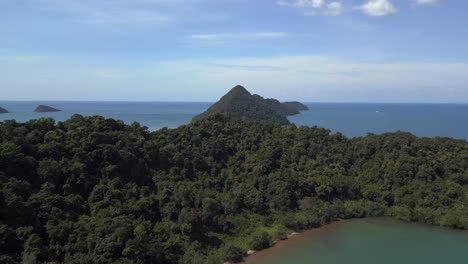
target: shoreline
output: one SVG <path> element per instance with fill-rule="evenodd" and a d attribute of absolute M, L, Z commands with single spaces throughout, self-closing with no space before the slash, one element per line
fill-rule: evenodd
<path fill-rule="evenodd" d="M 301 239 L 305 235 L 318 232 L 344 222 L 349 221 L 346 219 L 337 219 L 329 223 L 325 224 L 318 227 L 314 228 L 297 231 L 288 234 L 286 239 L 282 240 L 278 239 L 274 240 L 271 247 L 265 249 L 259 250 L 249 250 L 246 252 L 246 256 L 243 261 L 238 263 L 247 264 L 256 257 L 266 254 L 274 249 L 286 244 L 292 240 Z M 224 264 L 234 264 L 229 262 L 228 262 Z"/>
<path fill-rule="evenodd" d="M 272 246 L 268 248 L 256 251 L 254 250 L 249 250 L 246 255 L 246 256 L 240 264 L 246 264 L 253 263 L 256 257 L 260 257 L 270 253 L 275 249 L 278 249 L 288 244 L 290 241 L 304 238 L 304 236 L 314 233 L 322 232 L 330 228 L 333 228 L 340 224 L 344 224 L 357 219 L 364 219 L 369 217 L 363 218 L 358 218 L 342 219 L 340 218 L 328 223 L 315 228 L 307 229 L 290 233 L 285 240 L 278 240 L 273 241 Z M 437 225 L 433 225 L 422 222 L 409 222 L 401 220 L 395 219 L 392 217 L 370 217 L 371 218 L 386 218 L 396 222 L 399 222 L 409 224 L 413 224 L 428 227 L 441 229 L 445 231 L 456 232 L 464 232 L 468 235 L 468 229 L 460 229 Z M 236 264 L 231 262 L 227 262 L 223 264 Z"/>

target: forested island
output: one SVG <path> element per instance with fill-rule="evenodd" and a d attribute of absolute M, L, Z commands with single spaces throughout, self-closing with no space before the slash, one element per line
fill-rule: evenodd
<path fill-rule="evenodd" d="M 244 120 L 259 121 L 270 121 L 282 124 L 290 124 L 287 116 L 299 114 L 302 110 L 308 110 L 308 107 L 298 102 L 288 102 L 282 103 L 275 99 L 270 98 L 266 99 L 259 95 L 251 93 L 241 85 L 238 85 L 233 88 L 217 102 L 210 107 L 207 111 L 195 117 L 194 120 L 197 120 L 217 114 L 221 114 L 235 117 L 239 117 Z"/>
<path fill-rule="evenodd" d="M 382 216 L 462 229 L 468 228 L 468 145 L 466 141 L 447 138 L 419 138 L 403 132 L 352 138 L 317 127 L 299 127 L 267 121 L 250 121 L 237 117 L 215 114 L 175 129 L 163 129 L 153 133 L 136 123 L 129 125 L 119 121 L 98 116 L 86 117 L 75 115 L 63 123 L 44 118 L 23 123 L 12 121 L 0 122 L 0 263 L 166 263 L 221 263 L 225 261 L 240 261 L 248 249 L 268 248 L 274 239 L 282 239 L 290 232 L 319 226 L 337 219 Z"/>
<path fill-rule="evenodd" d="M 61 110 L 54 108 L 50 106 L 43 105 L 39 105 L 34 111 L 35 112 L 60 112 Z"/>
<path fill-rule="evenodd" d="M 0 114 L 10 113 L 9 112 L 9 111 L 4 108 L 0 107 Z"/>

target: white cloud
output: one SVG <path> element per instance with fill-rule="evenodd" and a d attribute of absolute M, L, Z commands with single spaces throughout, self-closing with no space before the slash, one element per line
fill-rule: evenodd
<path fill-rule="evenodd" d="M 223 43 L 231 41 L 242 40 L 258 40 L 267 39 L 284 38 L 289 36 L 289 34 L 285 32 L 252 32 L 250 33 L 227 33 L 205 34 L 199 34 L 189 35 L 189 39 L 197 41 L 213 43 Z"/>
<path fill-rule="evenodd" d="M 327 4 L 325 0 L 296 0 L 292 1 L 284 0 L 280 0 L 276 2 L 278 5 L 283 6 L 293 7 L 302 9 L 306 15 L 314 15 L 319 14 L 336 16 L 341 14 L 343 10 L 343 6 L 341 2 L 333 1 Z"/>
<path fill-rule="evenodd" d="M 115 10 L 113 11 L 99 11 L 82 18 L 75 19 L 76 23 L 77 22 L 89 24 L 161 24 L 170 21 L 170 18 L 167 16 L 153 11 L 143 10 Z"/>
<path fill-rule="evenodd" d="M 388 0 L 371 0 L 366 3 L 358 7 L 357 8 L 366 14 L 372 16 L 385 16 L 395 14 L 397 11 L 396 7 Z"/>
<path fill-rule="evenodd" d="M 291 6 L 305 8 L 321 8 L 324 4 L 324 0 L 298 0 L 290 1 L 282 0 L 278 0 L 277 3 L 278 5 L 283 6 Z"/>
<path fill-rule="evenodd" d="M 452 101 L 468 100 L 468 94 L 464 85 L 468 80 L 468 64 L 462 63 L 442 63 L 400 62 L 391 63 L 373 62 L 360 62 L 342 58 L 321 56 L 279 56 L 281 57 L 259 58 L 253 57 L 237 58 L 185 60 L 158 63 L 155 67 L 154 72 L 170 76 L 176 75 L 191 76 L 190 80 L 195 80 L 191 85 L 207 89 L 206 93 L 216 99 L 218 89 L 221 96 L 229 86 L 240 83 L 260 94 L 271 97 L 286 99 L 292 99 L 299 96 L 305 100 L 324 101 L 410 101 L 414 100 L 427 101 Z M 177 83 L 164 83 L 165 86 L 177 87 L 181 85 Z M 459 98 L 453 94 L 452 90 L 458 91 Z M 428 87 L 438 87 L 434 90 L 427 91 Z M 173 73 L 173 68 L 179 73 Z M 384 93 L 388 98 L 382 97 Z"/>
<path fill-rule="evenodd" d="M 41 62 L 45 60 L 45 57 L 43 56 L 34 55 L 30 56 L 19 56 L 14 59 L 17 61 L 23 63 L 37 63 Z"/>
<path fill-rule="evenodd" d="M 118 100 L 171 101 L 175 100 L 198 101 L 216 100 L 231 87 L 239 83 L 244 85 L 255 93 L 283 100 L 291 100 L 300 98 L 305 101 L 409 101 L 468 102 L 468 91 L 465 86 L 468 81 L 468 64 L 453 62 L 398 62 L 386 63 L 381 60 L 361 57 L 357 60 L 348 58 L 324 56 L 290 56 L 186 59 L 161 61 L 146 60 L 131 64 L 127 60 L 77 57 L 51 57 L 39 64 L 30 63 L 26 64 L 15 60 L 0 60 L 0 72 L 2 76 L 2 86 L 7 87 L 2 95 L 2 99 L 31 100 L 37 99 L 60 100 Z"/>
<path fill-rule="evenodd" d="M 97 25 L 98 24 L 102 25 L 142 24 L 165 24 L 173 19 L 170 15 L 160 12 L 159 5 L 165 5 L 167 1 L 159 0 L 142 0 L 138 1 L 118 0 L 117 1 L 103 0 L 96 1 L 92 0 L 81 0 L 77 1 L 71 0 L 31 0 L 32 4 L 36 6 L 40 11 L 58 14 L 69 21 L 80 23 Z"/>
<path fill-rule="evenodd" d="M 99 69 L 94 72 L 94 75 L 100 78 L 109 79 L 118 79 L 126 77 L 127 76 L 123 73 L 117 70 L 109 68 L 104 68 L 106 69 Z"/>
<path fill-rule="evenodd" d="M 436 4 L 440 2 L 440 0 L 416 0 L 416 3 L 420 5 L 432 5 Z"/>
<path fill-rule="evenodd" d="M 321 8 L 324 4 L 324 0 L 298 0 L 293 4 L 296 6 L 300 7 L 304 7 Z"/>
<path fill-rule="evenodd" d="M 332 2 L 327 5 L 327 13 L 330 15 L 336 16 L 341 14 L 343 10 L 343 7 L 341 3 L 339 2 Z"/>

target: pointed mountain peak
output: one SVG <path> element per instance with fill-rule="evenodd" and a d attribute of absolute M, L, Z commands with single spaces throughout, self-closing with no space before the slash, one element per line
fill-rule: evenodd
<path fill-rule="evenodd" d="M 261 121 L 270 121 L 282 124 L 288 124 L 290 123 L 286 116 L 297 114 L 299 114 L 299 111 L 293 107 L 281 103 L 275 99 L 266 99 L 261 96 L 256 94 L 252 95 L 247 89 L 240 85 L 238 85 L 233 88 L 218 101 L 203 113 L 195 117 L 194 120 L 199 120 L 205 117 L 217 114 L 221 114 L 235 116 L 248 120 Z"/>
<path fill-rule="evenodd" d="M 245 96 L 251 96 L 251 94 L 247 89 L 240 85 L 237 85 L 229 91 L 226 95 L 230 95 Z"/>

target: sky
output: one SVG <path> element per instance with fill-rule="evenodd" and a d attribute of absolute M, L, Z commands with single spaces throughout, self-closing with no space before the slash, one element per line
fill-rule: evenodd
<path fill-rule="evenodd" d="M 215 101 L 235 85 L 241 84 L 254 93 L 283 100 L 296 100 L 309 102 L 468 102 L 468 1 L 462 0 L 17 0 L 0 0 L 0 100 L 185 101 Z"/>

